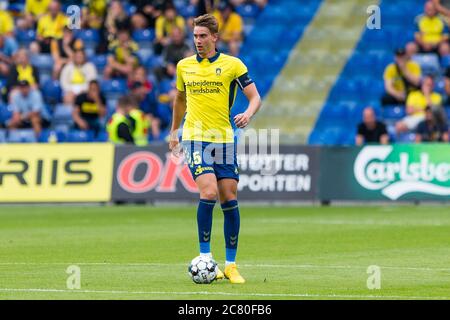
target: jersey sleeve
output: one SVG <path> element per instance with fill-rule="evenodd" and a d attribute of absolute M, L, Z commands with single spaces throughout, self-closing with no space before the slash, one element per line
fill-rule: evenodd
<path fill-rule="evenodd" d="M 176 88 L 180 91 L 185 91 L 185 87 L 184 82 L 182 75 L 181 67 L 181 63 L 178 63 L 176 69 Z"/>
<path fill-rule="evenodd" d="M 239 59 L 237 59 L 235 65 L 235 79 L 239 86 L 242 91 L 246 86 L 247 86 L 253 83 L 254 81 L 250 78 L 248 74 L 248 70 L 244 63 Z"/>

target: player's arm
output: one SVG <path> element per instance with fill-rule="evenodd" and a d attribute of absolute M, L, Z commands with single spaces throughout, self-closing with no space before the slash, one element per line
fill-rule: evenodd
<path fill-rule="evenodd" d="M 179 142 L 177 133 L 182 121 L 184 115 L 186 111 L 186 92 L 178 90 L 174 100 L 173 109 L 173 113 L 171 131 L 170 135 L 169 146 L 170 150 L 172 150 L 177 146 Z"/>
<path fill-rule="evenodd" d="M 261 106 L 261 98 L 259 94 L 255 84 L 251 83 L 244 88 L 243 91 L 249 102 L 248 107 L 244 113 L 239 114 L 234 117 L 234 122 L 238 128 L 242 128 L 246 127 L 249 123 L 252 117 L 257 113 Z"/>

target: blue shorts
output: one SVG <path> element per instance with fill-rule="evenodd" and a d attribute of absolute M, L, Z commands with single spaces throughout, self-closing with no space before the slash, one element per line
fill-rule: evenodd
<path fill-rule="evenodd" d="M 188 140 L 182 141 L 182 145 L 185 158 L 194 180 L 199 176 L 206 173 L 210 173 L 215 174 L 217 180 L 229 178 L 239 181 L 239 176 L 236 152 L 236 147 L 234 143 L 217 143 L 197 141 L 191 141 Z"/>

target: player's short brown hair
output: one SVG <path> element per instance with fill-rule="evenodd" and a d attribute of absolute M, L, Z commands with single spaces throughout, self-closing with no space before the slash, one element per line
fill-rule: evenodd
<path fill-rule="evenodd" d="M 210 14 L 206 14 L 198 17 L 194 19 L 193 25 L 196 26 L 207 27 L 212 34 L 217 34 L 218 32 L 218 22 L 216 18 L 212 15 Z"/>

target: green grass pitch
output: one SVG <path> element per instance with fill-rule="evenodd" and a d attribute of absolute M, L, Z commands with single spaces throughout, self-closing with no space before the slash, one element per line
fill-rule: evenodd
<path fill-rule="evenodd" d="M 238 265 L 247 282 L 243 285 L 231 285 L 227 280 L 217 281 L 209 285 L 196 285 L 187 277 L 187 267 L 190 260 L 197 255 L 195 206 L 153 207 L 41 206 L 0 206 L 0 299 L 425 299 L 450 299 L 450 208 L 443 206 L 423 206 L 309 207 L 273 207 L 241 206 L 241 233 L 238 254 Z M 223 216 L 217 205 L 214 215 L 212 246 L 214 256 L 222 268 L 224 259 Z M 66 283 L 68 276 L 66 269 L 71 265 L 79 266 L 81 273 L 81 289 L 68 289 Z M 380 289 L 367 289 L 368 269 L 371 265 L 379 266 L 381 271 Z"/>

